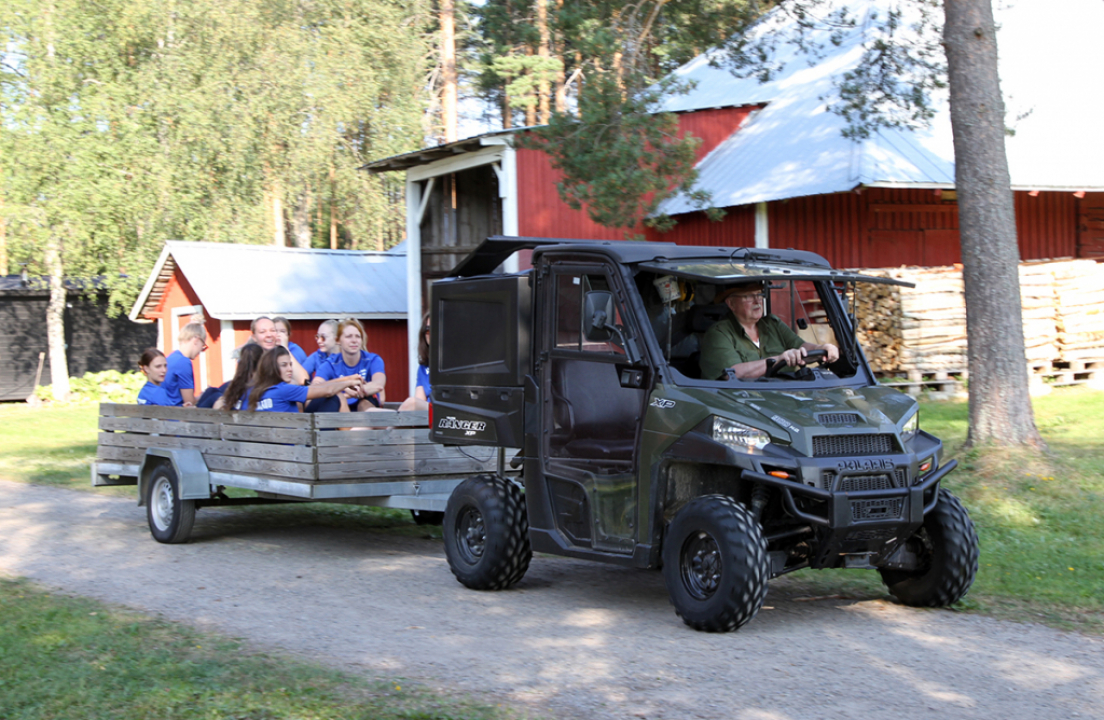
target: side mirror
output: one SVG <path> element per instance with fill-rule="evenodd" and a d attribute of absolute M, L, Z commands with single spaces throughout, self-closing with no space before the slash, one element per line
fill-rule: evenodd
<path fill-rule="evenodd" d="M 583 329 L 586 340 L 590 342 L 605 342 L 611 338 L 614 328 L 613 321 L 615 314 L 615 307 L 612 293 L 608 291 L 588 291 L 585 296 L 585 305 L 583 315 Z"/>

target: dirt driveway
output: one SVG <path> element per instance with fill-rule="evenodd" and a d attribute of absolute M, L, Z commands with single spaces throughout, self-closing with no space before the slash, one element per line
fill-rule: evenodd
<path fill-rule="evenodd" d="M 792 602 L 769 596 L 765 608 L 751 624 L 735 634 L 711 635 L 690 631 L 674 616 L 659 573 L 612 568 L 576 560 L 538 556 L 516 590 L 485 594 L 464 589 L 450 576 L 440 541 L 293 521 L 300 508 L 259 511 L 205 509 L 198 514 L 192 543 L 160 546 L 149 537 L 143 510 L 131 500 L 0 481 L 0 570 L 50 586 L 155 613 L 344 668 L 416 680 L 446 691 L 479 694 L 541 717 L 600 718 L 712 718 L 764 720 L 877 717 L 1029 720 L 1104 717 L 1104 643 L 1101 639 L 948 612 L 911 610 L 881 601 Z"/>

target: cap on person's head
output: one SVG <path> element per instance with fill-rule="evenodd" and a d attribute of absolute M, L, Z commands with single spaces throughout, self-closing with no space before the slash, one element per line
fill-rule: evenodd
<path fill-rule="evenodd" d="M 715 295 L 714 302 L 718 304 L 722 303 L 729 297 L 735 294 L 748 294 L 753 290 L 761 293 L 765 291 L 766 287 L 764 282 L 760 281 L 752 282 L 735 285 L 724 288 Z"/>

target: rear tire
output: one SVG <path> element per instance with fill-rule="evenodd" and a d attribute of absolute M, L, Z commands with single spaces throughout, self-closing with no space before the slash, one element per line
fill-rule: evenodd
<path fill-rule="evenodd" d="M 968 591 L 976 575 L 979 553 L 977 533 L 968 513 L 957 498 L 947 490 L 940 488 L 936 506 L 925 518 L 922 526 L 907 542 L 920 559 L 921 570 L 909 571 L 884 569 L 879 571 L 890 593 L 906 605 L 917 607 L 942 607 L 951 605 L 960 600 Z"/>
<path fill-rule="evenodd" d="M 712 495 L 694 499 L 681 509 L 668 528 L 662 551 L 664 577 L 672 603 L 677 613 L 687 625 L 699 631 L 714 632 L 734 631 L 750 621 L 757 613 L 765 600 L 769 575 L 767 547 L 759 525 L 746 508 L 727 496 Z"/>
<path fill-rule="evenodd" d="M 482 475 L 467 479 L 454 489 L 447 504 L 444 519 L 443 535 L 446 555 L 451 570 L 459 582 L 472 590 L 503 590 L 519 582 L 527 570 L 532 556 L 523 494 L 516 485 L 498 476 Z"/>
<path fill-rule="evenodd" d="M 179 482 L 175 470 L 169 464 L 160 464 L 153 471 L 148 481 L 146 495 L 147 519 L 152 536 L 159 542 L 171 544 L 186 542 L 193 527 L 195 516 L 195 500 L 184 500 L 180 498 Z"/>

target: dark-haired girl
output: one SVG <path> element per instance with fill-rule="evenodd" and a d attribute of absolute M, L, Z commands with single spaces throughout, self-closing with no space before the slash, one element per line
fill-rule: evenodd
<path fill-rule="evenodd" d="M 159 349 L 151 347 L 145 350 L 140 357 L 138 363 L 140 371 L 147 377 L 147 382 L 141 389 L 137 397 L 137 404 L 149 405 L 172 406 L 176 404 L 162 386 L 167 370 L 167 363 L 165 355 Z"/>
<path fill-rule="evenodd" d="M 247 390 L 245 397 L 237 401 L 236 407 L 254 411 L 287 412 L 300 412 L 301 404 L 311 399 L 334 396 L 349 388 L 360 385 L 362 379 L 358 376 L 345 376 L 306 386 L 291 384 L 294 374 L 293 358 L 287 348 L 277 346 L 263 355 L 252 379 L 252 387 Z M 347 404 L 342 402 L 343 409 L 347 412 Z"/>

